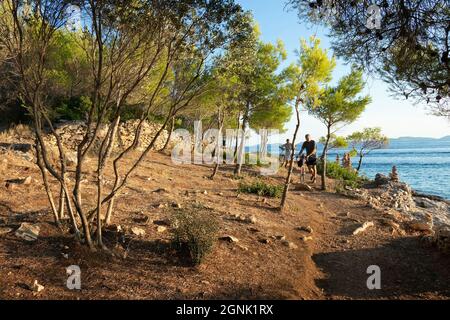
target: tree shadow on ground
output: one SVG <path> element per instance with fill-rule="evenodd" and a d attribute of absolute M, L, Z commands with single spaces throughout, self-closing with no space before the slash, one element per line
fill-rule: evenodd
<path fill-rule="evenodd" d="M 421 298 L 428 293 L 437 293 L 441 295 L 450 297 L 450 257 L 439 252 L 435 248 L 427 247 L 419 242 L 418 238 L 413 237 L 409 238 L 400 238 L 387 243 L 382 247 L 316 254 L 312 256 L 314 263 L 328 275 L 328 278 L 316 280 L 317 286 L 323 289 L 328 296 L 337 296 L 341 298 L 360 299 L 397 298 L 403 296 L 411 298 Z M 378 265 L 381 270 L 381 290 L 368 290 L 367 281 L 371 274 L 367 274 L 367 268 L 372 265 Z"/>

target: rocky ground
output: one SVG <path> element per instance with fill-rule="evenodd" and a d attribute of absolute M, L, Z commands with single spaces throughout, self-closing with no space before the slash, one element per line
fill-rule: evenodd
<path fill-rule="evenodd" d="M 278 212 L 279 200 L 237 193 L 238 182 L 256 180 L 256 172 L 246 167 L 243 180 L 234 179 L 230 167 L 223 168 L 214 181 L 208 179 L 212 168 L 199 165 L 174 165 L 168 155 L 152 152 L 132 179 L 119 200 L 113 221 L 115 227 L 106 232 L 107 243 L 116 253 L 115 257 L 105 253 L 92 253 L 77 243 L 68 235 L 61 234 L 53 224 L 39 172 L 30 157 L 18 155 L 23 151 L 0 151 L 0 299 L 222 299 L 227 298 L 248 299 L 255 298 L 296 299 L 450 299 L 450 255 L 445 252 L 448 237 L 445 226 L 448 202 L 416 196 L 404 185 L 386 181 L 343 193 L 318 191 L 319 182 L 309 191 L 291 191 L 285 213 Z M 213 251 L 199 268 L 191 266 L 170 247 L 171 226 L 168 222 L 174 210 L 181 210 L 195 201 L 210 209 L 220 222 L 220 233 Z M 82 289 L 73 291 L 66 289 L 66 268 L 71 265 L 79 265 L 82 273 Z M 367 289 L 367 267 L 378 265 L 381 271 L 381 290 Z M 88 194 L 94 190 L 92 170 L 84 173 L 84 192 Z M 276 176 L 264 178 L 269 183 L 282 183 L 285 170 Z M 115 239 L 119 225 L 124 239 Z M 85 205 L 95 204 L 92 197 Z M 24 240 L 24 233 L 32 239 Z"/>

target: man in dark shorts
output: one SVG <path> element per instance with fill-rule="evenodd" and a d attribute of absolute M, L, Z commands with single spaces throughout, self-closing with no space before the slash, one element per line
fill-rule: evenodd
<path fill-rule="evenodd" d="M 317 147 L 315 141 L 311 139 L 310 135 L 308 133 L 305 137 L 305 141 L 306 140 L 303 144 L 299 154 L 300 155 L 302 154 L 305 149 L 306 151 L 306 163 L 308 168 L 311 175 L 311 180 L 314 184 L 316 180 L 317 167 L 316 169 L 317 163 Z"/>

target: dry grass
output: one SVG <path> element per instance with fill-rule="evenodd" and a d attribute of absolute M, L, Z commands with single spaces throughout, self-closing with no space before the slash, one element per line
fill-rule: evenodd
<path fill-rule="evenodd" d="M 0 133 L 0 142 L 5 142 L 9 143 L 11 142 L 32 141 L 33 139 L 33 132 L 30 126 L 29 125 L 21 124 L 16 124 L 18 125 L 13 125 L 7 129 L 1 132 Z"/>

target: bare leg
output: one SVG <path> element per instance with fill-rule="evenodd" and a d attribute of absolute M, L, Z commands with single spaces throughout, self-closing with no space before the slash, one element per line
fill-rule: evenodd
<path fill-rule="evenodd" d="M 312 167 L 312 177 L 313 175 L 312 180 L 312 182 L 315 183 L 316 181 L 316 175 L 317 169 L 315 165 L 313 166 Z"/>

